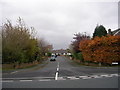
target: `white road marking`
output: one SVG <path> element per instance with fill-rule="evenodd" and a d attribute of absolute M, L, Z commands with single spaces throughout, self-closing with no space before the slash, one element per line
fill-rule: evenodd
<path fill-rule="evenodd" d="M 1 81 L 4 82 L 13 82 L 13 80 L 8 80 L 10 81 Z"/>
<path fill-rule="evenodd" d="M 67 80 L 62 77 L 58 77 L 58 80 Z"/>
<path fill-rule="evenodd" d="M 13 79 L 11 80 L 23 79 L 29 79 L 27 78 L 1 78 L 4 80 L 8 80 Z"/>
<path fill-rule="evenodd" d="M 19 72 L 17 71 L 13 71 L 15 72 L 11 72 L 11 74 Z"/>
<path fill-rule="evenodd" d="M 108 75 L 100 75 L 103 77 L 108 77 Z"/>
<path fill-rule="evenodd" d="M 57 68 L 57 71 L 59 71 L 59 68 Z"/>
<path fill-rule="evenodd" d="M 80 79 L 81 78 L 71 77 L 66 77 L 72 80 L 76 79 Z"/>
<path fill-rule="evenodd" d="M 50 79 L 46 79 L 44 80 L 38 80 L 41 81 L 52 81 Z"/>
<path fill-rule="evenodd" d="M 50 79 L 54 79 L 54 77 L 28 77 L 24 78 L 2 78 L 0 79 L 6 80 L 10 80 L 10 79 L 14 80 L 27 79 L 31 78 L 32 79 L 38 79 L 36 78 L 44 79 L 48 79 L 46 78 Z"/>
<path fill-rule="evenodd" d="M 54 77 L 29 77 L 32 78 L 36 78 L 47 79 L 47 78 L 50 79 L 54 79 Z"/>
<path fill-rule="evenodd" d="M 79 79 L 81 78 L 75 78 L 77 77 L 73 78 L 70 78 L 70 80 L 74 80 Z"/>
<path fill-rule="evenodd" d="M 111 74 L 111 76 L 118 76 L 118 74 Z"/>
<path fill-rule="evenodd" d="M 56 72 L 55 79 L 56 80 L 58 80 L 58 72 Z"/>
<path fill-rule="evenodd" d="M 58 66 L 57 66 L 59 69 L 59 63 L 58 61 Z"/>
<path fill-rule="evenodd" d="M 20 82 L 27 82 L 32 81 L 34 80 L 20 80 Z"/>
<path fill-rule="evenodd" d="M 73 76 L 69 77 L 66 78 L 76 78 Z"/>
<path fill-rule="evenodd" d="M 55 76 L 55 80 L 58 80 L 58 76 L 59 66 L 59 61 L 57 64 L 57 70 Z"/>
<path fill-rule="evenodd" d="M 92 75 L 91 78 L 102 78 L 102 76 L 94 75 Z"/>
<path fill-rule="evenodd" d="M 91 79 L 93 77 L 84 77 L 81 79 Z"/>
<path fill-rule="evenodd" d="M 89 76 L 79 76 L 79 78 L 84 78 Z"/>
<path fill-rule="evenodd" d="M 114 77 L 110 75 L 109 75 L 106 77 Z"/>

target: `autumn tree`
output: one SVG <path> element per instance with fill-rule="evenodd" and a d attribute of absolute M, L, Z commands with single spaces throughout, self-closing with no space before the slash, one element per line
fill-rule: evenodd
<path fill-rule="evenodd" d="M 80 33 L 76 33 L 78 34 L 73 34 L 76 36 L 72 38 L 75 40 L 71 42 L 73 43 L 70 45 L 70 49 L 72 53 L 73 57 L 74 58 L 78 59 L 82 61 L 83 61 L 82 52 L 78 49 L 80 48 L 79 44 L 82 40 L 86 40 L 90 39 L 90 36 L 85 33 L 84 34 Z"/>
<path fill-rule="evenodd" d="M 74 34 L 74 38 L 73 36 L 74 42 L 73 40 L 71 45 L 73 46 L 73 52 L 78 53 L 80 52 L 79 47 L 80 47 L 79 44 L 82 40 L 85 40 L 90 39 L 90 36 L 86 35 L 86 32 L 85 34 L 79 33 Z"/>
<path fill-rule="evenodd" d="M 112 62 L 120 62 L 120 35 L 116 36 L 106 35 L 108 36 L 104 36 L 100 37 L 96 36 L 93 40 L 84 40 L 80 42 L 80 46 L 82 47 L 78 48 L 82 51 L 85 62 L 86 61 L 96 62 L 101 63 L 112 64 Z"/>

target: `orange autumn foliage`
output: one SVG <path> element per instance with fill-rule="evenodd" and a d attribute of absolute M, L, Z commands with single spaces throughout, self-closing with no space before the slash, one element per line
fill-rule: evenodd
<path fill-rule="evenodd" d="M 80 46 L 79 50 L 81 50 L 84 58 L 84 61 L 86 61 L 99 62 L 111 64 L 113 62 L 120 62 L 120 35 L 116 36 L 107 35 L 107 37 L 103 36 L 100 38 L 101 37 L 96 37 L 92 40 L 84 40 L 80 42 Z"/>

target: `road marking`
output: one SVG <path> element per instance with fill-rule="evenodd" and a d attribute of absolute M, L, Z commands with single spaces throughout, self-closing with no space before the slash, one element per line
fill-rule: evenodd
<path fill-rule="evenodd" d="M 34 80 L 20 80 L 20 82 L 27 82 L 32 81 Z"/>
<path fill-rule="evenodd" d="M 55 76 L 55 80 L 58 80 L 58 76 L 59 68 L 59 61 L 57 64 L 57 70 Z"/>
<path fill-rule="evenodd" d="M 91 78 L 102 78 L 102 76 L 96 75 L 92 75 Z"/>
<path fill-rule="evenodd" d="M 91 79 L 93 77 L 87 76 L 80 76 L 81 79 Z"/>
<path fill-rule="evenodd" d="M 59 70 L 59 68 L 57 68 L 57 73 Z"/>
<path fill-rule="evenodd" d="M 111 74 L 111 76 L 118 76 L 118 74 Z"/>
<path fill-rule="evenodd" d="M 81 78 L 72 77 L 71 79 L 70 77 L 70 80 L 74 80 L 79 79 Z"/>
<path fill-rule="evenodd" d="M 58 80 L 67 80 L 62 77 L 58 77 Z"/>
<path fill-rule="evenodd" d="M 13 80 L 8 80 L 10 81 L 1 81 L 4 82 L 13 82 Z"/>
<path fill-rule="evenodd" d="M 59 63 L 58 61 L 58 66 L 57 66 L 59 69 Z"/>
<path fill-rule="evenodd" d="M 17 73 L 19 71 L 13 71 L 15 72 L 11 72 L 11 74 Z"/>
<path fill-rule="evenodd" d="M 6 80 L 10 80 L 10 79 L 14 80 L 27 79 L 38 79 L 36 78 L 45 79 L 54 79 L 54 77 L 27 77 L 25 78 L 0 78 L 1 79 Z"/>
<path fill-rule="evenodd" d="M 37 80 L 40 81 L 52 81 L 50 79 L 46 79 L 44 80 Z"/>
<path fill-rule="evenodd" d="M 79 79 L 81 78 L 73 77 L 66 77 L 72 80 L 75 79 Z"/>
<path fill-rule="evenodd" d="M 84 79 L 91 79 L 91 77 L 84 77 L 86 78 L 81 78 Z"/>
<path fill-rule="evenodd" d="M 108 77 L 108 75 L 100 75 L 103 77 Z"/>
<path fill-rule="evenodd" d="M 19 79 L 17 80 L 22 79 L 29 79 L 27 78 L 1 78 L 4 80 L 8 80 L 13 79 L 11 80 L 16 80 Z"/>
<path fill-rule="evenodd" d="M 56 80 L 58 80 L 58 72 L 56 72 L 55 79 Z"/>
<path fill-rule="evenodd" d="M 79 78 L 84 78 L 89 76 L 79 76 Z"/>
<path fill-rule="evenodd" d="M 32 78 L 36 78 L 37 80 L 37 78 L 44 79 L 54 79 L 54 77 L 30 77 Z"/>
<path fill-rule="evenodd" d="M 96 78 L 100 78 L 107 77 L 105 78 L 110 77 L 115 77 L 120 75 L 116 74 L 107 74 L 99 75 L 95 75 L 81 76 L 70 76 L 58 77 L 59 73 L 60 72 L 56 72 L 55 75 L 55 77 L 34 77 L 30 78 L 32 77 L 26 78 L 0 78 L 2 80 L 0 82 L 10 82 L 17 81 L 24 82 L 35 81 L 33 80 L 37 81 L 35 80 L 39 81 L 37 80 L 41 81 L 45 81 L 58 80 L 71 80 L 84 79 L 89 79 Z"/>

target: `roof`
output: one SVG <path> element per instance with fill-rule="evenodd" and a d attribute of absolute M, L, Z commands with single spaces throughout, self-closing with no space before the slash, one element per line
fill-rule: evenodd
<path fill-rule="evenodd" d="M 53 50 L 52 53 L 67 53 L 67 50 L 59 49 L 61 50 Z"/>
<path fill-rule="evenodd" d="M 117 29 L 113 31 L 111 31 L 111 29 L 108 30 L 108 34 L 113 35 L 120 35 L 120 28 Z"/>

